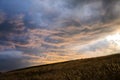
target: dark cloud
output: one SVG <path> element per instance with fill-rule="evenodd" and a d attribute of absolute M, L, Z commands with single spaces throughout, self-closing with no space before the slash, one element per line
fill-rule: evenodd
<path fill-rule="evenodd" d="M 60 39 L 52 38 L 53 35 L 46 37 L 44 41 L 50 43 L 57 44 L 58 43 L 62 43 L 63 42 L 62 38 L 60 41 Z"/>
<path fill-rule="evenodd" d="M 16 69 L 26 67 L 31 64 L 29 62 L 28 60 L 30 59 L 30 57 L 24 56 L 22 52 L 18 51 L 2 51 L 4 52 L 0 52 L 0 71 L 4 71 Z"/>

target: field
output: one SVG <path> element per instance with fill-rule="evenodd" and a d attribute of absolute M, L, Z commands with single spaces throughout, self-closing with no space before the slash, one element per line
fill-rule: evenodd
<path fill-rule="evenodd" d="M 0 80 L 120 80 L 120 54 L 114 54 L 116 55 L 112 55 L 100 57 L 95 58 L 83 59 L 70 61 L 59 63 L 44 65 L 40 66 L 36 66 L 22 69 L 11 71 L 4 73 L 0 74 Z"/>

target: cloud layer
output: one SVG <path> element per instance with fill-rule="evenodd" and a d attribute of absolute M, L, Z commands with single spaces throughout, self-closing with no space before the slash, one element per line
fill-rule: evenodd
<path fill-rule="evenodd" d="M 42 64 L 58 62 L 82 58 L 99 56 L 111 54 L 120 52 L 120 38 L 118 38 L 116 43 L 116 40 L 108 40 L 108 36 L 112 35 L 113 38 L 115 38 L 117 33 L 120 35 L 120 9 L 119 11 L 120 5 L 120 1 L 118 0 L 83 0 L 58 0 L 60 1 L 52 0 L 28 0 L 24 1 L 14 0 L 9 1 L 5 0 L 1 0 L 0 3 L 0 64 L 0 70 L 3 71 L 19 68 L 28 66 L 33 65 L 40 65 Z M 4 61 L 4 63 L 1 62 Z M 13 64 L 8 64 L 11 63 Z"/>

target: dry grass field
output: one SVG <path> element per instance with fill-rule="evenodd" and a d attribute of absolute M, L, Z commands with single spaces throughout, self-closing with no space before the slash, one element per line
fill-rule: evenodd
<path fill-rule="evenodd" d="M 116 55 L 112 55 L 101 57 L 85 59 L 70 61 L 59 63 L 44 65 L 40 66 L 36 66 L 22 69 L 11 71 L 0 74 L 0 80 L 120 80 L 120 54 L 114 54 Z"/>

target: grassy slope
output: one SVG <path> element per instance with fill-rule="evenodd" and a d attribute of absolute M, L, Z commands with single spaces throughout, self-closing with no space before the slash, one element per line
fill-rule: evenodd
<path fill-rule="evenodd" d="M 5 73 L 4 72 L 1 76 L 0 74 L 0 80 L 120 80 L 120 54 L 115 54 L 117 55 L 113 55 L 102 57 L 88 59 L 84 59 L 80 60 L 71 61 L 60 63 L 53 64 L 40 66 L 32 67 L 18 70 Z"/>

